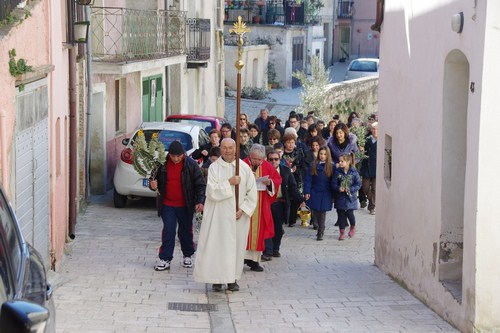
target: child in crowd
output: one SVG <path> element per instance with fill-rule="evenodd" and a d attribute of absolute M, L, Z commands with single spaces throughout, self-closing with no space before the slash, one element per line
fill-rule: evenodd
<path fill-rule="evenodd" d="M 317 240 L 319 241 L 323 240 L 325 226 L 326 212 L 332 210 L 332 197 L 331 182 L 334 170 L 329 149 L 323 146 L 319 148 L 317 157 L 313 162 L 311 166 L 306 173 L 304 184 L 304 196 L 307 201 L 307 204 L 312 211 L 313 221 L 314 226 L 317 227 Z"/>
<path fill-rule="evenodd" d="M 240 131 L 240 159 L 244 159 L 249 155 L 250 149 L 253 144 L 253 142 L 250 138 L 250 133 L 248 129 L 246 128 L 241 128 Z"/>
<path fill-rule="evenodd" d="M 215 162 L 221 155 L 221 151 L 220 147 L 211 147 L 209 151 L 208 156 L 208 160 L 201 166 L 201 170 L 204 177 L 205 177 L 205 181 L 207 181 L 208 171 L 208 169 L 211 163 Z"/>
<path fill-rule="evenodd" d="M 339 158 L 338 168 L 336 168 L 332 181 L 332 186 L 335 197 L 335 207 L 337 211 L 340 233 L 339 240 L 343 240 L 346 238 L 345 231 L 347 224 L 347 220 L 349 220 L 350 228 L 348 234 L 349 237 L 353 237 L 356 231 L 356 223 L 354 214 L 354 210 L 358 209 L 357 191 L 361 189 L 361 179 L 354 165 L 354 153 L 341 155 Z"/>
<path fill-rule="evenodd" d="M 249 131 L 250 139 L 253 143 L 257 143 L 262 144 L 262 141 L 261 134 L 259 131 L 259 130 L 258 126 L 252 123 L 253 124 L 249 124 L 248 127 Z"/>

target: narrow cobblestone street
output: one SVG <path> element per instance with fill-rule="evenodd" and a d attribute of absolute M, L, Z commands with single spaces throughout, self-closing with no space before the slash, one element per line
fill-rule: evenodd
<path fill-rule="evenodd" d="M 52 276 L 57 309 L 57 327 L 59 333 L 122 333 L 131 332 L 232 333 L 277 333 L 356 332 L 413 333 L 458 332 L 427 307 L 374 266 L 374 241 L 375 219 L 365 208 L 356 212 L 358 232 L 354 238 L 338 242 L 338 229 L 333 226 L 337 216 L 334 211 L 327 213 L 327 227 L 324 241 L 316 242 L 315 231 L 309 227 L 286 228 L 281 251 L 282 257 L 263 263 L 264 273 L 253 272 L 245 268 L 239 292 L 213 293 L 210 287 L 193 281 L 192 270 L 181 266 L 182 254 L 177 243 L 171 271 L 157 272 L 153 270 L 160 241 L 162 222 L 156 215 L 153 200 L 130 201 L 124 209 L 113 208 L 111 191 L 107 195 L 93 198 L 85 214 L 79 217 L 76 232 L 76 239 L 69 244 L 68 252 L 59 272 Z M 263 101 L 242 100 L 242 110 L 253 120 L 264 106 L 284 121 L 299 102 L 301 88 L 272 91 L 270 99 Z M 234 124 L 235 99 L 226 98 L 226 118 Z M 347 64 L 341 64 L 331 70 L 332 81 L 340 82 Z M 202 311 L 204 306 L 214 306 L 210 311 Z"/>
<path fill-rule="evenodd" d="M 262 264 L 265 269 L 262 273 L 249 271 L 247 267 L 240 282 L 241 292 L 214 293 L 203 284 L 193 282 L 191 269 L 183 268 L 178 243 L 171 271 L 157 272 L 153 270 L 160 239 L 161 221 L 156 215 L 152 199 L 130 202 L 125 209 L 114 209 L 111 194 L 95 198 L 77 224 L 76 240 L 72 241 L 60 271 L 53 276 L 57 311 L 57 327 L 59 333 L 88 332 L 221 332 L 284 332 L 456 332 L 452 327 L 373 265 L 374 228 L 375 218 L 365 210 L 357 210 L 358 234 L 353 238 L 342 242 L 337 240 L 338 230 L 334 228 L 335 212 L 327 214 L 327 228 L 324 241 L 316 242 L 314 229 L 300 227 L 286 228 L 281 257 Z M 186 311 L 169 309 L 175 303 L 192 303 L 191 308 L 212 303 L 215 307 L 213 311 Z"/>

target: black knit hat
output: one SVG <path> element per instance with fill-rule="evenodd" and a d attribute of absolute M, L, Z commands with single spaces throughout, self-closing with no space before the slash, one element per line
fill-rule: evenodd
<path fill-rule="evenodd" d="M 184 149 L 182 145 L 179 141 L 173 141 L 170 145 L 168 151 L 169 154 L 176 155 L 181 155 L 185 153 Z"/>

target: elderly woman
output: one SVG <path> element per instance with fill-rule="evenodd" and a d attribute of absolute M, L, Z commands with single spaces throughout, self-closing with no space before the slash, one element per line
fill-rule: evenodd
<path fill-rule="evenodd" d="M 339 156 L 358 152 L 358 148 L 356 140 L 356 136 L 350 134 L 347 125 L 340 123 L 335 126 L 334 132 L 334 136 L 331 137 L 328 142 L 328 146 L 330 150 L 332 156 L 332 160 L 338 168 Z"/>

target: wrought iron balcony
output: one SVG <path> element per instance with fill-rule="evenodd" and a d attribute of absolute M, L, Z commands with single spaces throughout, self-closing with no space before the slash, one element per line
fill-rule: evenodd
<path fill-rule="evenodd" d="M 202 63 L 207 62 L 210 58 L 211 34 L 210 36 L 211 27 L 210 23 L 210 19 L 192 18 L 187 18 L 188 34 L 188 41 L 187 60 L 188 64 L 191 63 L 201 62 Z"/>
<path fill-rule="evenodd" d="M 338 18 L 350 18 L 353 16 L 354 12 L 354 1 L 339 1 L 338 6 Z"/>
<path fill-rule="evenodd" d="M 112 62 L 116 63 L 140 61 L 172 57 L 186 54 L 186 12 L 175 10 L 139 10 L 123 8 L 105 7 L 92 7 L 91 18 L 92 51 L 93 61 Z"/>
<path fill-rule="evenodd" d="M 286 25 L 310 25 L 321 24 L 321 18 L 317 15 L 308 14 L 305 10 L 305 5 L 303 1 L 289 0 L 285 2 L 276 0 L 252 0 L 246 1 L 226 0 L 225 5 L 225 16 L 224 20 L 225 24 L 237 22 L 238 16 L 241 16 L 243 21 L 253 24 L 261 24 L 281 26 Z"/>

